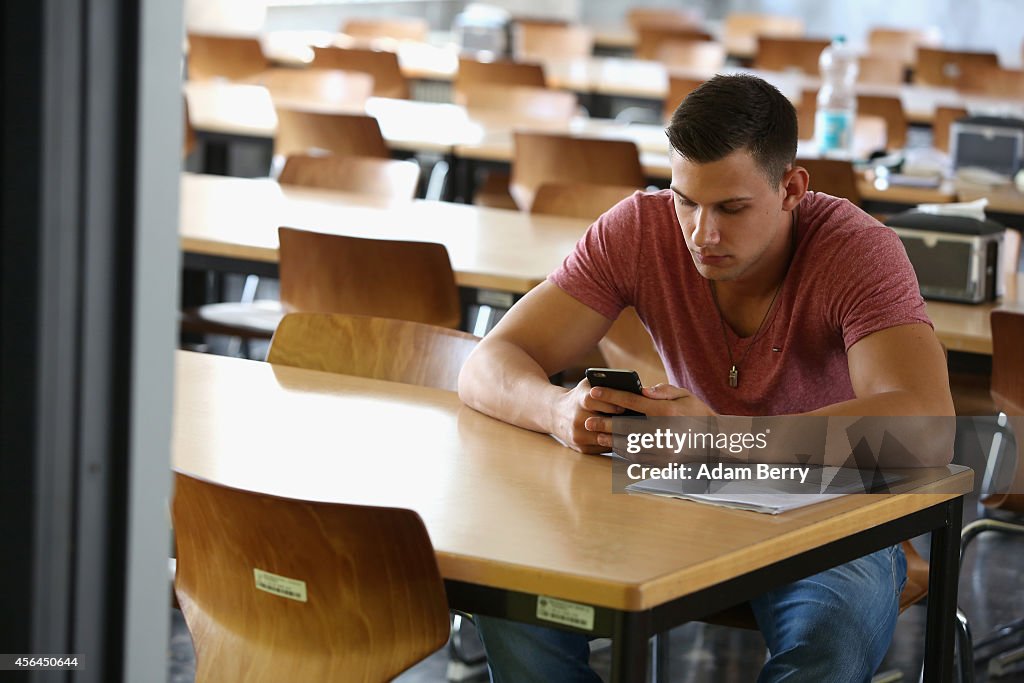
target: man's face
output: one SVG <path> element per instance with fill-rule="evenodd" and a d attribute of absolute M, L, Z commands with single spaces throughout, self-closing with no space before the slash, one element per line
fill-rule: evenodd
<path fill-rule="evenodd" d="M 693 261 L 702 277 L 718 281 L 730 281 L 770 270 L 777 258 L 788 258 L 790 213 L 783 214 L 784 188 L 770 185 L 765 175 L 746 150 L 738 150 L 718 161 L 702 164 L 687 161 L 676 152 L 671 152 L 672 183 L 675 211 Z"/>

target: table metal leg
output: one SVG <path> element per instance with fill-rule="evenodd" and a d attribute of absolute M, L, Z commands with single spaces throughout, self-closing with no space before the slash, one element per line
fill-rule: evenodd
<path fill-rule="evenodd" d="M 947 518 L 944 527 L 931 531 L 931 545 L 927 618 L 925 640 L 924 681 L 948 682 L 953 680 L 953 661 L 957 590 L 959 571 L 959 539 L 962 522 L 963 498 L 958 497 L 946 504 Z"/>
<path fill-rule="evenodd" d="M 647 657 L 649 633 L 644 624 L 640 614 L 632 612 L 621 612 L 616 615 L 614 633 L 612 642 L 611 679 L 612 683 L 632 683 L 645 680 L 647 673 Z"/>

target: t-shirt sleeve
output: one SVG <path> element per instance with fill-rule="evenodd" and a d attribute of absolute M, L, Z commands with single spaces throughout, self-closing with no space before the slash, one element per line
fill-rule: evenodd
<path fill-rule="evenodd" d="M 881 225 L 866 231 L 870 238 L 857 240 L 858 244 L 848 244 L 836 260 L 833 281 L 834 320 L 841 330 L 847 352 L 858 341 L 877 331 L 906 324 L 923 323 L 932 327 L 913 267 L 899 238 L 890 228 Z"/>
<path fill-rule="evenodd" d="M 620 202 L 604 214 L 591 226 L 558 268 L 547 278 L 568 294 L 607 318 L 615 320 L 623 308 L 633 303 L 637 265 L 640 255 L 641 236 L 640 205 L 642 194 L 638 192 Z"/>

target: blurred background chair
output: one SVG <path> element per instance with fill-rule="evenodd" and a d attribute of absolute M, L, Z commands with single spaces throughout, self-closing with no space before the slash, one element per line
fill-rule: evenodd
<path fill-rule="evenodd" d="M 569 24 L 520 20 L 515 22 L 513 29 L 513 49 L 512 53 L 517 61 L 537 62 L 549 59 L 583 59 L 592 55 L 594 38 L 592 32 L 584 26 Z"/>
<path fill-rule="evenodd" d="M 963 69 L 978 66 L 998 68 L 999 64 L 997 55 L 992 52 L 979 52 L 957 51 L 925 47 L 920 47 L 917 51 L 917 55 L 914 70 L 914 82 L 918 84 L 945 87 L 956 87 Z"/>
<path fill-rule="evenodd" d="M 805 30 L 802 18 L 754 13 L 730 12 L 725 17 L 722 30 L 722 40 L 729 54 L 740 59 L 751 59 L 757 52 L 757 41 L 759 36 L 786 37 L 803 37 Z"/>
<path fill-rule="evenodd" d="M 410 88 L 407 80 L 403 74 L 396 53 L 388 51 L 359 48 L 321 47 L 313 47 L 314 57 L 311 67 L 361 72 L 368 74 L 373 77 L 373 96 L 408 99 L 410 95 Z"/>
<path fill-rule="evenodd" d="M 725 66 L 726 54 L 724 46 L 720 43 L 703 40 L 686 40 L 672 39 L 661 43 L 655 53 L 653 58 L 665 65 L 671 78 L 673 69 L 681 69 L 699 72 L 708 76 L 715 74 Z"/>
<path fill-rule="evenodd" d="M 458 376 L 463 364 L 480 339 L 461 331 L 419 323 L 385 318 L 328 313 L 288 313 L 281 321 L 272 339 L 267 359 L 271 363 L 456 391 Z"/>
<path fill-rule="evenodd" d="M 932 143 L 933 148 L 949 153 L 950 133 L 951 126 L 956 120 L 968 116 L 967 109 L 955 107 L 940 106 L 936 108 L 932 124 L 932 132 L 933 136 Z"/>
<path fill-rule="evenodd" d="M 277 106 L 286 107 L 291 104 L 301 108 L 305 106 L 315 107 L 350 108 L 354 111 L 362 111 L 368 98 L 373 94 L 374 86 L 373 76 L 363 72 L 313 67 L 305 69 L 273 68 L 247 79 L 248 83 L 261 85 L 267 88 Z"/>
<path fill-rule="evenodd" d="M 906 68 L 901 62 L 885 56 L 869 55 L 861 55 L 858 59 L 858 70 L 857 83 L 865 83 L 887 85 L 901 85 L 904 81 Z"/>
<path fill-rule="evenodd" d="M 473 87 L 503 85 L 514 86 L 547 87 L 543 68 L 540 64 L 505 60 L 488 62 L 462 57 L 459 60 L 459 67 L 453 83 L 454 101 L 458 104 L 464 104 L 464 93 Z"/>
<path fill-rule="evenodd" d="M 662 26 L 653 24 L 639 27 L 636 32 L 637 40 L 634 54 L 637 59 L 657 60 L 662 47 L 669 43 L 688 42 L 713 42 L 713 36 L 707 32 L 697 27 Z"/>
<path fill-rule="evenodd" d="M 1008 99 L 1019 99 L 1024 98 L 1024 70 L 1006 69 L 982 63 L 965 63 L 961 67 L 955 88 L 964 93 L 984 95 Z"/>
<path fill-rule="evenodd" d="M 389 38 L 396 40 L 406 40 L 422 42 L 426 42 L 429 31 L 429 25 L 425 19 L 410 17 L 393 17 L 385 19 L 376 18 L 354 17 L 344 21 L 339 30 L 343 33 L 354 38 L 363 39 Z"/>
<path fill-rule="evenodd" d="M 826 193 L 833 196 L 845 198 L 857 205 L 862 204 L 862 198 L 857 185 L 857 175 L 852 163 L 847 160 L 815 158 L 796 158 L 795 165 L 804 167 L 808 172 L 810 179 L 809 190 Z"/>
<path fill-rule="evenodd" d="M 230 80 L 241 80 L 258 74 L 270 67 L 269 61 L 264 55 L 259 40 L 255 38 L 209 35 L 188 33 L 188 79 L 194 81 L 222 78 Z"/>
<path fill-rule="evenodd" d="M 631 141 L 582 138 L 556 134 L 517 131 L 513 133 L 514 145 L 510 191 L 520 210 L 530 210 L 537 187 L 547 182 L 579 182 L 591 184 L 645 187 L 646 181 L 636 144 Z"/>
<path fill-rule="evenodd" d="M 627 23 L 635 33 L 645 27 L 651 26 L 669 28 L 700 28 L 703 23 L 703 13 L 700 9 L 693 7 L 662 7 L 640 6 L 630 8 L 627 13 Z"/>
<path fill-rule="evenodd" d="M 394 318 L 456 328 L 461 320 L 460 299 L 447 251 L 443 245 L 435 243 L 369 239 L 313 232 L 281 227 L 279 231 L 280 301 L 258 300 L 248 303 L 216 303 L 188 309 L 181 314 L 182 331 L 233 336 L 245 339 L 270 339 L 284 313 L 298 311 L 346 313 Z"/>
<path fill-rule="evenodd" d="M 328 155 L 324 156 L 293 155 L 287 157 L 278 180 L 282 184 L 328 189 L 394 199 L 409 200 L 415 198 L 420 176 L 420 167 L 413 162 L 369 157 Z"/>
<path fill-rule="evenodd" d="M 755 68 L 773 71 L 797 70 L 805 74 L 815 76 L 819 74 L 818 60 L 823 50 L 831 44 L 831 40 L 796 37 L 779 37 L 768 35 L 759 35 L 757 41 L 757 49 L 754 61 Z"/>
<path fill-rule="evenodd" d="M 449 633 L 447 599 L 429 536 L 420 517 L 410 510 L 293 500 L 219 485 L 177 472 L 173 509 L 177 562 L 175 590 L 196 650 L 196 682 L 309 680 L 320 681 L 389 680 L 444 645 Z M 267 589 L 266 572 L 280 587 Z M 283 586 L 282 576 L 295 582 Z"/>
<path fill-rule="evenodd" d="M 874 27 L 869 30 L 868 37 L 868 50 L 870 55 L 887 58 L 900 64 L 905 72 L 915 65 L 918 47 L 939 47 L 941 40 L 936 28 L 910 29 L 882 27 Z"/>
<path fill-rule="evenodd" d="M 278 127 L 274 145 L 275 156 L 283 156 L 308 153 L 312 151 L 325 152 L 341 156 L 346 155 L 380 158 L 385 159 L 390 158 L 390 152 L 375 118 L 364 114 L 346 114 L 324 113 L 279 107 L 277 111 Z"/>
<path fill-rule="evenodd" d="M 669 82 L 668 93 L 664 103 L 663 116 L 663 121 L 668 122 L 679 105 L 690 93 L 702 84 L 705 80 L 678 76 L 674 75 L 669 75 Z"/>

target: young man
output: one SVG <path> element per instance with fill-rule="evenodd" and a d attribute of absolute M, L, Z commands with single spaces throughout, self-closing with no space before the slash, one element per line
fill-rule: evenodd
<path fill-rule="evenodd" d="M 598 454 L 611 448 L 611 415 L 630 408 L 652 415 L 953 415 L 943 353 L 927 317 L 913 270 L 896 236 L 846 200 L 808 191 L 808 173 L 794 165 L 797 139 L 796 110 L 774 87 L 752 76 L 716 76 L 693 92 L 677 109 L 667 129 L 671 150 L 671 190 L 633 194 L 596 221 L 558 270 L 516 305 L 470 357 L 460 376 L 460 397 L 475 409 L 525 428 L 554 434 L 579 451 Z M 884 656 L 892 635 L 906 566 L 900 548 L 889 548 L 765 594 L 750 603 L 771 653 L 759 681 L 867 681 Z M 589 386 L 586 381 L 568 390 L 549 384 L 548 377 L 571 364 L 602 337 L 623 308 L 632 304 L 653 336 L 672 383 L 644 388 L 642 396 Z M 598 681 L 587 663 L 587 640 L 581 635 L 480 616 L 479 623 L 495 683 L 534 681 Z M 949 441 L 938 438 L 921 446 L 940 465 L 950 461 Z"/>

